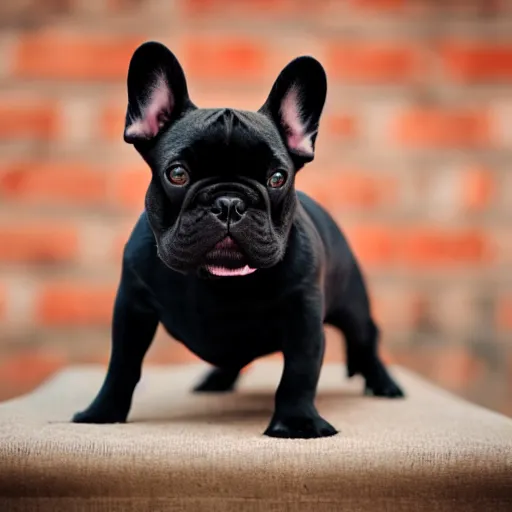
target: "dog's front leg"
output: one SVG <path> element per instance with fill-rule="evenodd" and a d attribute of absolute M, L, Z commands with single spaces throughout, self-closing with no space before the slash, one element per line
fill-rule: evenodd
<path fill-rule="evenodd" d="M 132 396 L 136 385 L 140 379 L 142 362 L 145 355 L 153 339 L 159 321 L 156 313 L 146 301 L 142 290 L 138 289 L 134 281 L 135 277 L 124 270 L 114 306 L 112 337 L 112 349 L 107 373 L 102 386 L 96 397 L 87 409 L 74 415 L 73 422 L 80 423 L 114 423 L 126 421 L 131 406 Z"/>
<path fill-rule="evenodd" d="M 282 348 L 284 359 L 284 367 L 282 377 L 275 396 L 275 410 L 271 421 L 265 432 L 266 436 L 285 438 L 315 438 L 335 435 L 338 431 L 320 416 L 314 403 L 324 352 L 325 340 L 323 326 L 321 296 L 314 292 L 308 297 L 301 296 L 289 302 L 290 308 L 285 316 L 289 324 L 285 328 L 286 333 Z"/>

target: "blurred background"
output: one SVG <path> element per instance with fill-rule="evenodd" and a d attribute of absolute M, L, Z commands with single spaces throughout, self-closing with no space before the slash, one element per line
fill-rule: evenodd
<path fill-rule="evenodd" d="M 28 391 L 64 365 L 109 361 L 111 308 L 119 277 L 122 247 L 141 208 L 150 173 L 134 149 L 122 141 L 126 97 L 125 82 L 130 57 L 141 41 L 161 40 L 174 51 L 185 69 L 192 99 L 198 105 L 258 109 L 282 67 L 299 54 L 312 54 L 326 66 L 329 82 L 328 98 L 318 138 L 316 160 L 299 174 L 298 185 L 324 204 L 344 229 L 363 266 L 382 333 L 382 352 L 387 362 L 405 365 L 455 393 L 512 416 L 512 0 L 2 0 L 0 7 L 0 400 Z M 146 361 L 148 365 L 196 361 L 186 350 L 160 331 Z M 339 334 L 328 330 L 328 360 L 343 359 Z"/>

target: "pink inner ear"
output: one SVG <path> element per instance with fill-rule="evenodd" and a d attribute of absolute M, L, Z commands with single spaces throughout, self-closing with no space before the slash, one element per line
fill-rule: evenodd
<path fill-rule="evenodd" d="M 311 157 L 313 154 L 312 137 L 314 132 L 306 133 L 306 125 L 302 120 L 302 114 L 300 104 L 299 92 L 296 86 L 292 86 L 287 92 L 283 99 L 280 110 L 280 114 L 283 122 L 287 129 L 287 141 L 288 147 L 292 150 Z"/>
<path fill-rule="evenodd" d="M 156 136 L 165 123 L 169 120 L 174 103 L 172 93 L 163 75 L 159 75 L 151 89 L 149 96 L 145 104 L 141 109 L 142 117 L 134 119 L 130 125 L 126 130 L 126 135 L 132 137 L 139 137 L 149 139 Z"/>

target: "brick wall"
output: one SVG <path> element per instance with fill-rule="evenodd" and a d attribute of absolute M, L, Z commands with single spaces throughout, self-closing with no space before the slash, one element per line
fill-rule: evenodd
<path fill-rule="evenodd" d="M 328 99 L 318 141 L 316 161 L 301 173 L 298 184 L 322 202 L 343 226 L 364 267 L 383 334 L 383 351 L 387 360 L 406 365 L 452 390 L 492 408 L 512 414 L 512 92 L 512 2 L 505 0 L 348 0 L 342 1 L 308 0 L 3 0 L 0 13 L 0 397 L 8 397 L 32 387 L 55 370 L 69 363 L 107 361 L 111 310 L 120 268 L 120 254 L 130 228 L 141 209 L 149 172 L 132 147 L 122 143 L 126 70 L 133 50 L 145 39 L 159 39 L 175 51 L 186 71 L 193 100 L 201 106 L 260 107 L 280 69 L 298 54 L 312 54 L 324 63 L 329 77 Z M 187 351 L 159 332 L 147 362 L 192 361 Z M 329 329 L 328 358 L 341 358 L 339 334 Z"/>

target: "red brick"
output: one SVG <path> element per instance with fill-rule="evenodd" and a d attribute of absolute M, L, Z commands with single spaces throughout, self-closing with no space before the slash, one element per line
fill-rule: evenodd
<path fill-rule="evenodd" d="M 325 65 L 329 78 L 349 82 L 370 82 L 375 83 L 398 82 L 408 82 L 419 76 L 421 70 L 422 56 L 418 48 L 411 44 L 384 41 L 372 43 L 366 41 L 356 42 L 348 40 L 335 42 L 328 45 Z"/>
<path fill-rule="evenodd" d="M 147 189 L 151 180 L 151 171 L 143 162 L 141 166 L 130 169 L 123 169 L 112 173 L 111 177 L 113 181 L 112 188 L 112 199 L 115 205 L 124 208 L 140 211 L 144 208 L 144 202 Z"/>
<path fill-rule="evenodd" d="M 144 364 L 157 366 L 164 365 L 176 365 L 195 362 L 196 363 L 201 361 L 196 355 L 191 352 L 182 344 L 173 340 L 167 340 L 167 348 L 164 350 L 161 349 L 157 350 L 150 350 Z"/>
<path fill-rule="evenodd" d="M 350 7 L 354 8 L 358 8 L 366 10 L 377 11 L 389 11 L 394 12 L 399 10 L 406 6 L 406 0 L 349 0 Z"/>
<path fill-rule="evenodd" d="M 407 111 L 398 115 L 391 125 L 391 131 L 394 141 L 402 145 L 421 148 L 430 147 L 455 147 L 460 146 L 464 147 L 483 146 L 489 145 L 492 140 L 492 128 L 489 114 L 484 110 L 445 110 L 433 108 L 419 108 Z"/>
<path fill-rule="evenodd" d="M 53 351 L 39 352 L 32 350 L 28 350 L 8 355 L 3 354 L 0 363 L 0 387 L 6 386 L 10 388 L 14 387 L 19 389 L 19 393 L 23 393 L 36 386 L 57 371 L 63 368 L 67 362 L 63 355 Z"/>
<path fill-rule="evenodd" d="M 392 348 L 392 364 L 400 365 L 406 367 L 412 371 L 416 371 L 420 374 L 422 369 L 424 370 L 423 374 L 427 373 L 427 370 L 431 370 L 432 364 L 431 357 L 426 357 L 432 354 L 424 354 L 425 350 L 417 349 L 414 352 L 409 345 L 399 345 Z"/>
<path fill-rule="evenodd" d="M 325 119 L 325 129 L 330 135 L 338 140 L 354 140 L 359 134 L 358 120 L 355 116 L 346 114 L 339 114 L 337 115 L 331 115 Z"/>
<path fill-rule="evenodd" d="M 507 331 L 512 331 L 512 294 L 511 296 L 501 297 L 498 302 L 496 310 L 496 321 L 499 329 Z"/>
<path fill-rule="evenodd" d="M 432 2 L 429 0 L 421 0 L 420 4 L 423 6 L 423 12 L 426 13 L 430 12 L 439 15 L 463 15 L 470 16 L 484 20 L 488 19 L 501 13 L 505 13 L 510 12 L 510 5 L 509 0 L 445 0 L 442 2 Z"/>
<path fill-rule="evenodd" d="M 69 224 L 54 223 L 50 222 L 41 223 L 34 221 L 30 223 L 22 223 L 18 224 L 14 222 L 0 224 L 0 261 L 15 263 L 23 262 L 40 263 L 47 263 L 52 262 L 57 263 L 69 262 L 76 259 L 78 252 L 78 239 L 76 227 Z"/>
<path fill-rule="evenodd" d="M 498 263 L 501 265 L 501 269 L 508 270 L 512 267 L 512 231 L 510 228 L 509 223 L 504 222 L 500 225 L 496 225 L 493 229 L 489 229 L 489 233 L 493 238 L 496 249 Z"/>
<path fill-rule="evenodd" d="M 84 80 L 118 80 L 126 78 L 130 59 L 137 46 L 145 40 L 141 38 L 134 37 L 94 36 L 48 31 L 40 33 L 28 33 L 21 36 L 15 55 L 14 66 L 14 71 L 17 76 L 30 78 Z"/>
<path fill-rule="evenodd" d="M 31 138 L 32 139 L 51 140 L 58 136 L 60 128 L 59 112 L 57 106 L 54 102 L 40 99 L 27 99 L 15 98 L 11 100 L 3 99 L 0 102 L 0 139 L 10 140 Z"/>
<path fill-rule="evenodd" d="M 244 110 L 257 110 L 262 106 L 266 99 L 267 91 L 249 91 L 244 88 L 228 89 L 224 87 L 220 87 L 215 89 L 208 88 L 195 91 L 193 97 L 193 101 L 199 108 L 220 108 L 227 107 Z"/>
<path fill-rule="evenodd" d="M 40 325 L 49 326 L 80 326 L 87 327 L 103 325 L 109 325 L 111 321 L 113 306 L 117 287 L 100 284 L 94 284 L 84 281 L 82 282 L 72 282 L 50 283 L 43 286 L 37 305 L 37 320 Z"/>
<path fill-rule="evenodd" d="M 371 286 L 368 289 L 370 296 L 371 311 L 382 332 L 404 332 L 412 329 L 416 321 L 415 300 L 412 289 L 396 286 L 383 288 Z"/>
<path fill-rule="evenodd" d="M 350 244 L 363 265 L 374 265 L 399 264 L 410 267 L 439 269 L 444 267 L 449 268 L 486 263 L 490 262 L 494 256 L 490 242 L 484 231 L 473 229 L 445 229 L 419 225 L 413 228 L 387 225 L 376 226 L 350 225 L 344 227 Z"/>
<path fill-rule="evenodd" d="M 117 14 L 119 13 L 126 14 L 131 11 L 132 12 L 138 9 L 145 8 L 144 3 L 139 0 L 104 0 L 104 3 L 106 3 L 106 7 L 111 11 Z"/>
<path fill-rule="evenodd" d="M 245 16 L 274 16 L 276 15 L 287 16 L 301 8 L 305 10 L 309 8 L 303 2 L 299 2 L 292 0 L 245 0 L 242 2 L 234 2 L 231 0 L 184 0 L 184 10 L 185 14 L 193 16 L 211 17 L 224 17 L 232 15 Z"/>
<path fill-rule="evenodd" d="M 182 64 L 188 75 L 194 79 L 202 79 L 209 80 L 213 79 L 247 81 L 258 79 L 267 71 L 269 52 L 260 40 L 251 40 L 246 38 L 224 37 L 205 37 L 197 36 L 183 41 Z"/>
<path fill-rule="evenodd" d="M 7 302 L 6 291 L 4 287 L 0 283 L 0 321 L 4 320 L 5 315 Z"/>
<path fill-rule="evenodd" d="M 492 257 L 490 243 L 484 231 L 473 229 L 448 229 L 418 226 L 402 233 L 400 241 L 400 258 L 404 264 L 409 266 L 430 267 L 448 266 L 453 267 L 484 263 L 490 261 Z"/>
<path fill-rule="evenodd" d="M 341 364 L 345 359 L 345 352 L 341 336 L 338 330 L 331 326 L 325 326 L 326 345 L 325 349 L 324 360 L 325 363 L 330 363 Z M 282 356 L 280 354 L 278 358 L 282 360 Z"/>
<path fill-rule="evenodd" d="M 106 200 L 106 176 L 104 172 L 91 168 L 84 164 L 74 162 L 64 163 L 60 162 L 50 163 L 43 163 L 24 161 L 0 166 L 0 196 L 11 201 L 22 201 L 31 203 L 76 205 L 85 204 L 100 204 Z"/>
<path fill-rule="evenodd" d="M 433 366 L 435 378 L 442 385 L 453 390 L 458 390 L 466 388 L 468 383 L 477 381 L 485 374 L 486 370 L 484 362 L 472 355 L 468 348 L 463 346 L 446 346 L 436 352 L 433 356 L 435 362 Z"/>
<path fill-rule="evenodd" d="M 509 345 L 506 351 L 506 376 L 505 374 L 506 380 L 506 389 L 508 389 L 508 394 L 512 393 L 512 347 Z M 512 418 L 512 404 L 510 404 L 510 399 L 508 405 L 507 410 L 510 412 L 508 413 Z"/>
<path fill-rule="evenodd" d="M 112 255 L 112 260 L 118 264 L 120 264 L 122 260 L 123 251 L 132 231 L 134 226 L 134 222 L 128 224 L 120 230 L 121 232 L 117 234 L 112 246 L 112 250 L 111 257 Z"/>
<path fill-rule="evenodd" d="M 464 42 L 454 42 L 443 45 L 441 52 L 442 60 L 444 68 L 449 77 L 457 81 L 468 82 L 499 81 L 508 81 L 512 80 L 512 44 L 508 43 L 480 42 L 474 41 L 468 41 Z"/>
<path fill-rule="evenodd" d="M 493 202 L 495 196 L 496 186 L 494 177 L 491 170 L 483 168 L 473 168 L 464 172 L 462 188 L 461 190 L 462 196 L 462 201 L 465 209 L 471 211 L 479 211 L 483 210 Z"/>
<path fill-rule="evenodd" d="M 486 372 L 486 367 L 484 362 L 476 357 L 464 346 L 436 345 L 437 346 L 401 347 L 393 348 L 393 358 L 395 363 L 409 368 L 440 384 L 452 390 L 465 390 L 469 383 L 483 378 Z"/>
<path fill-rule="evenodd" d="M 329 210 L 334 213 L 337 209 L 350 208 L 370 209 L 394 203 L 397 199 L 398 183 L 395 177 L 379 175 L 358 170 L 340 170 L 336 172 L 316 172 L 312 169 L 298 174 L 297 181 L 298 188 L 302 189 Z"/>
<path fill-rule="evenodd" d="M 348 241 L 358 260 L 364 266 L 373 266 L 388 265 L 394 262 L 396 255 L 397 244 L 396 237 L 396 232 L 391 226 L 377 225 L 350 225 L 344 227 L 344 231 L 348 239 Z"/>
<path fill-rule="evenodd" d="M 125 123 L 126 105 L 113 104 L 107 106 L 101 115 L 99 135 L 110 140 L 122 140 L 124 131 Z"/>

